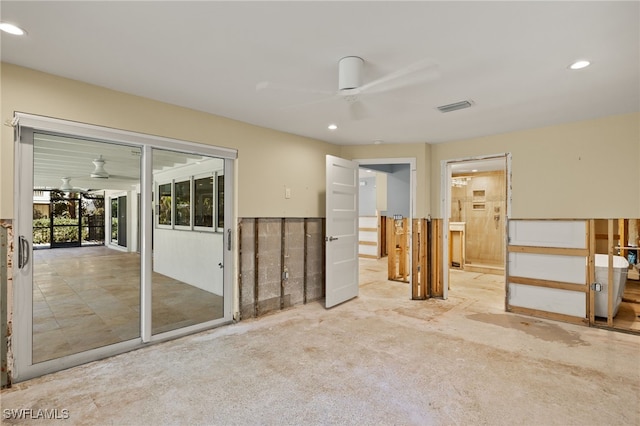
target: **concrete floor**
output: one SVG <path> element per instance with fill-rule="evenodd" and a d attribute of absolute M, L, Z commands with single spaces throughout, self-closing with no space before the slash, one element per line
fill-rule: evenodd
<path fill-rule="evenodd" d="M 385 281 L 383 265 L 373 260 L 361 262 L 361 290 L 359 298 L 326 311 L 320 302 L 296 307 L 283 312 L 175 340 L 14 385 L 12 389 L 2 391 L 2 409 L 68 410 L 70 420 L 59 420 L 65 424 L 189 424 L 226 425 L 339 424 L 378 425 L 509 424 L 532 425 L 640 425 L 640 336 L 531 318 L 504 312 L 504 285 L 500 276 L 453 271 L 449 300 L 410 301 L 408 284 Z"/>

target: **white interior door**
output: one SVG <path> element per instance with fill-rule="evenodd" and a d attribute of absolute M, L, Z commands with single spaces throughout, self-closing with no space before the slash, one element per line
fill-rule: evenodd
<path fill-rule="evenodd" d="M 358 268 L 358 192 L 359 188 L 358 169 L 358 163 L 333 156 L 327 155 L 326 160 L 326 276 L 326 309 L 358 296 L 359 273 Z"/>

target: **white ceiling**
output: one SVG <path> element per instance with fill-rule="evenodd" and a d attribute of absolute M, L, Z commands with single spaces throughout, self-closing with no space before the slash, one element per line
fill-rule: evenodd
<path fill-rule="evenodd" d="M 59 189 L 64 183 L 63 179 L 68 179 L 69 184 L 78 191 L 97 191 L 106 190 L 129 191 L 135 189 L 139 189 L 141 169 L 141 149 L 137 147 L 44 134 L 34 133 L 34 189 Z M 173 169 L 205 161 L 210 158 L 199 155 L 154 149 L 152 156 L 153 173 Z M 106 178 L 91 177 L 96 168 L 94 161 L 99 158 L 104 161 L 103 170 L 107 174 Z"/>
<path fill-rule="evenodd" d="M 94 84 L 263 126 L 341 144 L 421 142 L 437 143 L 557 124 L 640 110 L 640 3 L 599 1 L 527 2 L 392 1 L 258 2 L 185 1 L 161 2 L 112 2 L 2 1 L 1 20 L 21 25 L 29 33 L 25 38 L 2 34 L 1 55 L 3 61 Z M 377 88 L 387 90 L 358 96 L 367 118 L 353 119 L 346 100 L 314 91 L 336 92 L 338 59 L 352 54 L 364 58 L 364 84 L 415 64 L 427 63 L 433 66 Z M 473 108 L 442 114 L 435 107 L 463 100 L 473 100 Z M 584 58 L 593 62 L 590 67 L 576 72 L 566 69 L 572 61 Z M 328 132 L 327 124 L 335 122 L 340 128 Z M 255 90 L 263 82 L 269 82 L 265 90 Z M 279 86 L 302 89 L 282 91 Z"/>

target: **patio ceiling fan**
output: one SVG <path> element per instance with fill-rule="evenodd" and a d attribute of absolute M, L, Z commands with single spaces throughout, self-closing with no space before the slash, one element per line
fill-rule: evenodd
<path fill-rule="evenodd" d="M 330 91 L 295 87 L 264 81 L 257 84 L 255 89 L 258 91 L 270 89 L 291 91 L 295 92 L 326 95 L 323 98 L 300 104 L 284 107 L 284 109 L 292 109 L 339 99 L 348 104 L 350 118 L 356 120 L 362 119 L 368 116 L 365 103 L 362 99 L 362 95 L 376 94 L 390 91 L 427 81 L 435 80 L 440 76 L 437 64 L 430 60 L 423 60 L 397 70 L 374 80 L 365 83 L 363 73 L 366 62 L 359 56 L 347 56 L 340 59 L 338 63 L 338 91 Z"/>
<path fill-rule="evenodd" d="M 94 179 L 113 179 L 130 180 L 135 181 L 139 178 L 128 176 L 114 175 L 109 173 L 105 168 L 106 161 L 101 154 L 99 157 L 92 160 L 94 166 L 94 170 L 90 173 L 90 177 Z"/>
<path fill-rule="evenodd" d="M 63 177 L 62 179 L 61 177 L 62 183 L 58 189 L 59 191 L 66 192 L 87 193 L 93 190 L 92 189 L 75 187 L 71 184 L 71 180 L 72 178 L 67 177 Z"/>
<path fill-rule="evenodd" d="M 93 171 L 90 175 L 91 178 L 108 179 L 110 175 L 109 174 L 104 168 L 105 162 L 101 154 L 98 158 L 93 160 L 92 162 L 94 166 L 95 167 Z"/>

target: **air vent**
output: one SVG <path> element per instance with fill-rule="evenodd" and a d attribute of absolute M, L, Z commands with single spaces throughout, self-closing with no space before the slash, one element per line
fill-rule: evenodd
<path fill-rule="evenodd" d="M 462 101 L 437 107 L 438 110 L 444 113 L 450 112 L 470 107 L 473 105 L 473 101 L 465 100 L 466 101 Z"/>

